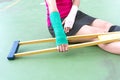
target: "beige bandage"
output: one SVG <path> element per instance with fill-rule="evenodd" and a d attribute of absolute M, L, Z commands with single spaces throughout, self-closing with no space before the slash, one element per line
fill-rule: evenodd
<path fill-rule="evenodd" d="M 68 16 L 67 16 L 65 20 L 65 24 L 64 27 L 69 27 L 71 29 L 73 26 L 75 19 L 78 9 L 78 7 L 74 5 L 73 5 L 70 11 Z"/>

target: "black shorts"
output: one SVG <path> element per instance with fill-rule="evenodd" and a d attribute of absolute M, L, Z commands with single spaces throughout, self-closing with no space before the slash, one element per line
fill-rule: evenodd
<path fill-rule="evenodd" d="M 69 31 L 70 32 L 65 35 L 70 36 L 71 36 L 76 34 L 80 29 L 83 25 L 90 25 L 96 18 L 90 16 L 80 11 L 78 11 L 75 19 L 75 23 L 73 24 L 73 28 Z M 52 26 L 49 26 L 48 28 L 50 33 L 52 36 L 52 37 L 56 37 L 55 36 Z M 62 22 L 64 19 L 61 19 Z"/>

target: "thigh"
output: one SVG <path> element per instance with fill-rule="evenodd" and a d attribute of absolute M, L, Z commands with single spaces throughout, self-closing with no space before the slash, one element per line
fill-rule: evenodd
<path fill-rule="evenodd" d="M 102 29 L 100 29 L 100 28 L 87 25 L 83 25 L 85 26 L 82 26 L 80 30 L 76 33 L 76 35 L 80 35 L 91 34 L 99 33 L 103 33 Z"/>
<path fill-rule="evenodd" d="M 81 29 L 74 35 L 85 35 L 90 34 L 103 33 L 103 32 L 100 28 L 94 27 L 87 25 L 82 26 Z M 79 38 L 69 41 L 71 42 L 80 42 L 93 41 L 95 39 L 93 38 L 88 38 L 80 39 L 82 38 L 78 39 Z"/>
<path fill-rule="evenodd" d="M 95 19 L 97 20 L 94 20 L 92 24 L 91 25 L 91 26 L 96 27 L 101 29 L 105 32 L 108 32 L 110 28 L 112 25 L 112 23 L 99 19 Z"/>

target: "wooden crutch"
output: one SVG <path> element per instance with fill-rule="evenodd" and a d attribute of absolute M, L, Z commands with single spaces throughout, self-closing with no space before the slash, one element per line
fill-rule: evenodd
<path fill-rule="evenodd" d="M 120 39 L 120 35 L 119 37 L 120 33 L 120 32 L 108 32 L 110 33 L 105 33 L 91 34 L 85 35 L 71 36 L 67 37 L 69 41 L 72 40 L 74 40 L 78 38 L 80 39 L 83 38 L 81 39 L 92 38 L 101 38 L 99 40 L 91 42 L 87 42 L 78 44 L 70 45 L 67 47 L 70 49 L 75 48 L 79 48 L 83 47 L 96 45 L 101 44 L 108 43 L 116 41 L 119 41 Z M 55 48 L 42 49 L 42 50 L 29 51 L 25 52 L 17 53 L 18 50 L 20 45 L 34 44 L 46 42 L 55 42 L 55 38 L 51 38 L 47 39 L 42 39 L 38 40 L 24 41 L 22 42 L 18 41 L 14 41 L 13 45 L 10 51 L 8 56 L 7 57 L 8 60 L 13 60 L 17 57 L 19 57 L 31 55 L 43 53 L 57 51 L 57 50 L 56 46 Z M 105 39 L 106 37 L 110 36 L 109 38 Z M 111 38 L 113 37 L 114 35 L 114 38 Z M 112 37 L 111 36 L 112 34 Z"/>

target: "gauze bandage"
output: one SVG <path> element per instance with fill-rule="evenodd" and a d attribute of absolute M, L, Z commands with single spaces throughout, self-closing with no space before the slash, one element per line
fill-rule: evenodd
<path fill-rule="evenodd" d="M 58 46 L 62 44 L 68 44 L 68 39 L 67 41 L 66 35 L 63 28 L 60 17 L 60 14 L 56 11 L 57 12 L 52 12 L 50 15 L 50 17 L 51 23 L 55 33 L 56 41 L 56 45 Z"/>
<path fill-rule="evenodd" d="M 75 19 L 78 9 L 78 7 L 74 5 L 73 5 L 68 15 L 65 20 L 65 24 L 64 27 L 67 27 L 72 28 L 74 23 Z"/>

